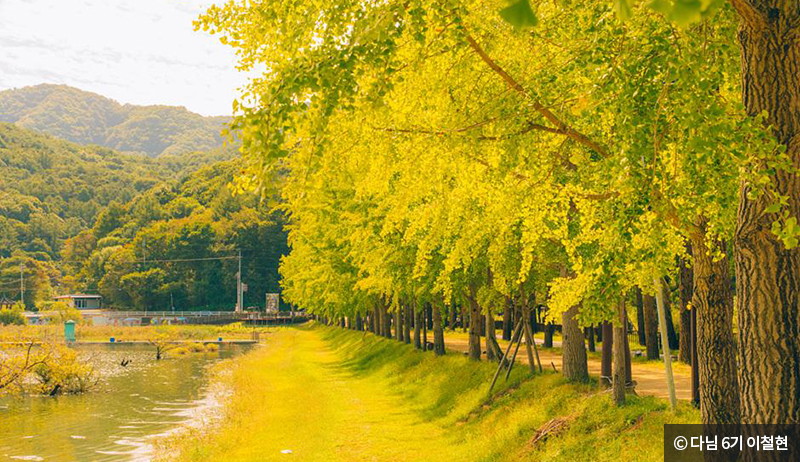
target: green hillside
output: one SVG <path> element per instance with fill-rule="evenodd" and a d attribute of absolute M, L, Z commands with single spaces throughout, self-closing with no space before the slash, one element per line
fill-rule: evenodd
<path fill-rule="evenodd" d="M 37 289 L 34 278 L 44 285 L 58 282 L 60 272 L 48 262 L 60 259 L 64 241 L 93 226 L 98 212 L 111 203 L 127 203 L 139 195 L 164 182 L 185 177 L 201 166 L 234 156 L 232 150 L 219 148 L 213 151 L 164 156 L 154 159 L 144 155 L 122 154 L 107 148 L 96 146 L 82 146 L 18 127 L 13 124 L 0 123 L 0 295 L 16 298 L 18 294 L 20 265 L 24 263 L 30 279 L 26 292 L 30 291 L 32 299 Z"/>
<path fill-rule="evenodd" d="M 63 252 L 66 283 L 76 290 L 100 293 L 107 305 L 116 308 L 167 310 L 174 306 L 178 310 L 207 308 L 214 309 L 232 309 L 235 303 L 235 288 L 238 251 L 242 256 L 242 279 L 249 287 L 245 300 L 246 306 L 263 305 L 265 292 L 278 292 L 278 266 L 281 256 L 289 251 L 281 214 L 273 213 L 253 195 L 231 195 L 229 185 L 238 169 L 236 161 L 223 161 L 200 169 L 190 176 L 170 185 L 161 185 L 141 194 L 124 205 L 114 202 L 100 213 L 94 227 L 67 241 Z"/>
<path fill-rule="evenodd" d="M 9 122 L 78 143 L 102 145 L 119 151 L 140 153 L 156 156 L 206 150 L 218 147 L 223 143 L 220 134 L 228 117 L 206 117 L 193 113 L 182 107 L 122 105 L 106 97 L 63 85 L 43 84 L 0 92 L 0 122 Z"/>

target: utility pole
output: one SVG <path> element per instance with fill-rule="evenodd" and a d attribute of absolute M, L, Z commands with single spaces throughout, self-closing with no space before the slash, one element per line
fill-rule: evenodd
<path fill-rule="evenodd" d="M 175 311 L 174 302 L 173 294 L 174 293 L 170 292 L 171 300 L 171 311 L 173 312 Z"/>
<path fill-rule="evenodd" d="M 21 303 L 24 307 L 25 302 L 24 299 L 24 266 L 25 266 L 24 262 L 20 264 L 20 295 Z"/>
<path fill-rule="evenodd" d="M 241 249 L 238 252 L 238 261 L 237 284 L 237 303 L 236 312 L 242 312 L 243 308 L 242 303 L 243 302 L 242 298 L 242 286 L 241 279 L 242 273 L 241 275 L 242 270 L 241 263 L 242 265 L 241 254 Z"/>

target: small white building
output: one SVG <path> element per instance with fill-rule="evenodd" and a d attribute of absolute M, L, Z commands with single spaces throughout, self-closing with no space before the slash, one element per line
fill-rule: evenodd
<path fill-rule="evenodd" d="M 69 294 L 55 297 L 55 300 L 67 303 L 72 308 L 81 310 L 92 309 L 101 309 L 101 295 L 79 294 Z"/>

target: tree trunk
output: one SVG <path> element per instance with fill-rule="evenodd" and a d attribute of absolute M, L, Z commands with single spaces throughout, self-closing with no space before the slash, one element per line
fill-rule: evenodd
<path fill-rule="evenodd" d="M 434 355 L 441 356 L 445 354 L 445 346 L 441 312 L 443 307 L 439 305 L 435 306 L 432 306 L 432 319 L 434 338 Z"/>
<path fill-rule="evenodd" d="M 383 334 L 385 338 L 390 339 L 392 338 L 391 326 L 392 322 L 391 317 L 388 311 L 388 306 L 385 301 L 382 304 L 382 310 L 381 314 L 383 322 Z"/>
<path fill-rule="evenodd" d="M 392 321 L 394 329 L 394 340 L 402 341 L 401 335 L 402 329 L 400 325 L 399 315 L 398 311 L 399 311 L 397 307 L 394 307 L 392 315 L 393 321 Z"/>
<path fill-rule="evenodd" d="M 618 303 L 616 309 L 616 318 L 613 325 L 613 363 L 612 392 L 614 401 L 618 406 L 625 405 L 626 369 L 625 346 L 627 342 L 626 332 L 627 330 L 627 320 L 624 311 L 624 301 L 622 298 Z"/>
<path fill-rule="evenodd" d="M 427 331 L 428 333 L 427 323 L 428 311 L 427 307 L 428 303 L 422 307 L 422 349 L 427 352 L 428 348 L 428 338 Z"/>
<path fill-rule="evenodd" d="M 643 297 L 643 312 L 644 326 L 646 341 L 646 346 L 647 358 L 650 360 L 659 360 L 658 327 L 658 321 L 656 309 L 655 299 L 653 296 L 644 294 Z"/>
<path fill-rule="evenodd" d="M 414 312 L 414 345 L 416 349 L 422 349 L 421 338 L 421 327 L 423 322 L 422 317 L 422 310 L 416 309 Z"/>
<path fill-rule="evenodd" d="M 404 339 L 406 344 L 411 344 L 411 327 L 413 313 L 412 315 L 412 309 L 410 304 L 406 304 L 404 307 Z"/>
<path fill-rule="evenodd" d="M 677 350 L 679 347 L 679 341 L 674 326 L 671 305 L 670 290 L 666 280 L 662 279 L 662 297 L 664 302 L 665 316 L 667 331 L 669 350 Z"/>
<path fill-rule="evenodd" d="M 555 327 L 552 322 L 548 322 L 545 327 L 543 347 L 546 348 L 553 348 L 553 338 Z"/>
<path fill-rule="evenodd" d="M 458 312 L 457 307 L 455 303 L 451 303 L 450 306 L 450 323 L 449 328 L 452 332 L 456 329 L 457 321 L 457 314 Z"/>
<path fill-rule="evenodd" d="M 432 308 L 432 304 L 428 303 L 427 305 L 426 303 L 426 311 L 427 309 L 426 316 L 426 326 L 428 330 L 432 330 L 433 328 Z"/>
<path fill-rule="evenodd" d="M 475 288 L 471 285 L 470 290 L 470 295 L 468 296 L 468 300 L 470 311 L 469 334 L 469 341 L 468 358 L 475 360 L 480 360 L 481 355 L 480 330 L 480 308 L 477 302 L 476 296 L 477 297 Z"/>
<path fill-rule="evenodd" d="M 687 364 L 691 364 L 691 344 L 692 340 L 691 333 L 691 314 L 688 308 L 690 304 L 692 296 L 692 287 L 693 283 L 692 268 L 685 260 L 680 259 L 679 280 L 680 319 L 679 356 L 679 360 Z M 691 246 L 687 246 L 688 253 L 691 255 Z"/>
<path fill-rule="evenodd" d="M 751 197 L 749 184 L 742 182 L 735 237 L 735 260 L 737 288 L 742 421 L 746 423 L 800 423 L 800 308 L 800 248 L 786 249 L 782 241 L 770 231 L 777 214 L 764 212 L 772 201 L 765 195 Z M 742 11 L 749 12 L 749 21 L 742 21 L 739 32 L 741 48 L 743 102 L 748 113 L 754 115 L 766 112 L 766 121 L 778 141 L 787 147 L 786 152 L 795 168 L 800 167 L 800 110 L 800 69 L 800 48 L 795 37 L 800 13 L 796 3 L 773 0 L 742 0 Z M 800 176 L 780 170 L 772 177 L 775 194 L 787 197 L 787 210 L 793 218 L 800 217 Z M 701 337 L 702 320 L 698 332 Z"/>
<path fill-rule="evenodd" d="M 584 329 L 585 337 L 587 338 L 588 342 L 588 351 L 590 352 L 594 352 L 596 351 L 594 334 L 594 330 L 593 326 L 589 326 Z"/>
<path fill-rule="evenodd" d="M 613 325 L 605 320 L 602 324 L 602 339 L 601 374 L 601 381 L 605 384 L 610 385 L 612 381 L 612 369 L 613 347 L 614 340 L 613 333 Z"/>
<path fill-rule="evenodd" d="M 577 317 L 579 308 L 577 306 L 573 306 L 562 314 L 562 373 L 566 379 L 570 380 L 583 382 L 588 381 L 588 370 L 587 357 L 583 333 L 578 323 Z"/>
<path fill-rule="evenodd" d="M 643 304 L 643 296 L 640 288 L 637 287 L 635 290 L 636 303 L 637 311 L 637 320 L 638 340 L 640 345 L 645 346 L 647 345 L 645 324 L 645 320 Z"/>
<path fill-rule="evenodd" d="M 469 320 L 467 316 L 467 308 L 466 304 L 462 303 L 460 307 L 460 312 L 461 324 L 462 332 L 467 332 L 468 324 Z"/>
<path fill-rule="evenodd" d="M 497 361 L 501 359 L 503 352 L 499 350 L 495 329 L 495 321 L 492 313 L 490 309 L 487 309 L 487 314 L 485 315 L 486 323 L 485 329 L 486 335 L 485 334 L 486 342 L 486 350 L 487 360 L 492 361 Z"/>
<path fill-rule="evenodd" d="M 694 268 L 693 309 L 697 309 L 698 361 L 701 401 L 701 416 L 704 424 L 730 424 L 739 423 L 740 418 L 735 344 L 732 330 L 733 296 L 727 256 L 715 262 L 706 247 L 704 231 L 692 235 Z"/>
<path fill-rule="evenodd" d="M 502 339 L 506 341 L 510 341 L 513 327 L 512 320 L 511 311 L 512 313 L 511 298 L 506 296 L 504 307 L 503 314 L 503 322 Z"/>
<path fill-rule="evenodd" d="M 700 408 L 699 377 L 699 372 L 697 352 L 697 309 L 690 310 L 691 318 L 691 356 L 692 360 L 691 367 L 691 402 L 696 408 Z"/>
<path fill-rule="evenodd" d="M 374 313 L 375 319 L 376 329 L 375 333 L 380 336 L 384 336 L 383 327 L 384 326 L 383 321 L 381 303 L 381 301 L 377 301 L 375 305 Z"/>

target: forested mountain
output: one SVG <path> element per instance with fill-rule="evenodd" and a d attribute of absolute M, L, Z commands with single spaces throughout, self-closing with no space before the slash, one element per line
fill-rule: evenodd
<path fill-rule="evenodd" d="M 62 85 L 43 84 L 0 92 L 0 122 L 9 122 L 82 144 L 96 144 L 120 151 L 140 153 L 156 156 L 206 150 L 218 147 L 223 143 L 220 134 L 228 117 L 206 117 L 193 113 L 182 107 L 122 105 L 115 101 L 97 94 Z"/>
<path fill-rule="evenodd" d="M 201 166 L 232 157 L 232 150 L 219 148 L 213 151 L 164 156 L 154 159 L 144 155 L 122 154 L 100 146 L 82 146 L 18 127 L 13 124 L 0 123 L 0 296 L 19 297 L 19 278 L 21 265 L 26 277 L 26 297 L 30 302 L 37 298 L 38 285 L 44 286 L 60 278 L 59 268 L 49 263 L 60 258 L 62 247 L 65 240 L 94 225 L 98 212 L 111 203 L 127 203 L 142 193 L 166 181 L 174 181 L 187 175 Z"/>
<path fill-rule="evenodd" d="M 238 251 L 242 256 L 242 280 L 250 287 L 245 299 L 246 306 L 263 305 L 265 292 L 278 292 L 278 266 L 281 255 L 287 253 L 286 236 L 280 215 L 272 213 L 252 195 L 232 195 L 228 186 L 237 170 L 236 161 L 224 161 L 203 168 L 171 186 L 162 185 L 143 193 L 125 205 L 114 202 L 100 213 L 94 227 L 67 241 L 63 253 L 67 282 L 79 290 L 101 293 L 107 305 L 114 307 L 158 310 L 211 308 L 232 309 L 236 299 L 235 293 Z"/>

